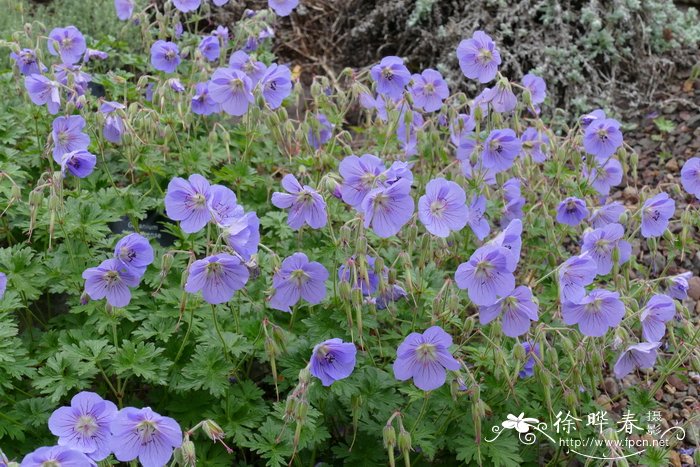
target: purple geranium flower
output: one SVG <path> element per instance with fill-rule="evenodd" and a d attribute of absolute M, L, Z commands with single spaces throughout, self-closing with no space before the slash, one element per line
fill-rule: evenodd
<path fill-rule="evenodd" d="M 260 81 L 260 85 L 262 89 L 262 95 L 265 101 L 271 109 L 275 109 L 281 106 L 284 99 L 290 95 L 292 87 L 291 76 L 291 72 L 288 67 L 283 65 L 271 64 L 266 70 Z"/>
<path fill-rule="evenodd" d="M 134 0 L 114 0 L 114 4 L 118 19 L 122 21 L 126 21 L 131 18 L 135 5 Z"/>
<path fill-rule="evenodd" d="M 373 66 L 370 71 L 370 75 L 377 85 L 377 92 L 397 102 L 402 96 L 405 87 L 409 82 L 411 78 L 411 74 L 405 66 L 401 58 L 394 56 L 388 56 L 383 58 L 379 64 Z"/>
<path fill-rule="evenodd" d="M 384 289 L 380 291 L 375 301 L 375 306 L 377 310 L 386 309 L 389 303 L 395 302 L 404 297 L 407 296 L 406 290 L 400 286 L 396 284 L 388 284 Z"/>
<path fill-rule="evenodd" d="M 645 238 L 661 236 L 668 226 L 669 222 L 675 211 L 675 201 L 669 197 L 668 193 L 662 192 L 647 200 L 643 205 L 641 212 L 642 212 L 641 233 Z"/>
<path fill-rule="evenodd" d="M 46 104 L 50 114 L 54 115 L 58 112 L 61 102 L 59 88 L 60 84 L 50 80 L 44 76 L 39 74 L 35 74 L 25 77 L 24 84 L 30 98 L 35 105 L 42 105 Z"/>
<path fill-rule="evenodd" d="M 484 93 L 483 97 L 492 107 L 497 113 L 508 113 L 513 111 L 517 105 L 517 99 L 508 80 L 504 78 L 497 81 L 495 86 Z"/>
<path fill-rule="evenodd" d="M 492 305 L 479 307 L 479 317 L 481 325 L 486 325 L 502 314 L 502 328 L 505 335 L 511 337 L 517 337 L 528 332 L 530 325 L 530 321 L 538 321 L 538 306 L 533 300 L 532 290 L 529 287 L 519 286 L 509 294 L 500 298 Z"/>
<path fill-rule="evenodd" d="M 83 63 L 87 63 L 91 60 L 105 60 L 110 57 L 108 53 L 95 49 L 87 48 L 84 54 L 83 59 Z"/>
<path fill-rule="evenodd" d="M 172 90 L 178 93 L 181 93 L 185 91 L 185 88 L 181 81 L 177 78 L 172 78 L 168 80 L 167 81 L 167 82 Z"/>
<path fill-rule="evenodd" d="M 195 90 L 195 94 L 192 98 L 191 103 L 191 109 L 193 113 L 200 115 L 210 115 L 220 111 L 220 105 L 213 100 L 209 94 L 208 85 L 210 84 L 207 82 L 196 83 Z"/>
<path fill-rule="evenodd" d="M 221 226 L 227 226 L 235 217 L 239 215 L 237 200 L 235 193 L 227 187 L 220 185 L 212 185 L 210 188 L 210 195 L 207 202 L 207 207 L 211 215 L 212 220 L 217 224 Z"/>
<path fill-rule="evenodd" d="M 582 222 L 589 214 L 589 213 L 584 200 L 574 197 L 568 197 L 560 203 L 557 209 L 556 221 L 560 223 L 575 226 Z"/>
<path fill-rule="evenodd" d="M 294 9 L 298 6 L 300 0 L 268 0 L 268 6 L 278 15 L 282 17 L 289 16 Z"/>
<path fill-rule="evenodd" d="M 522 209 L 526 202 L 526 199 L 521 194 L 520 186 L 521 184 L 520 179 L 516 178 L 512 178 L 503 183 L 504 202 L 503 215 L 501 219 L 501 226 L 508 225 L 513 219 L 521 219 L 523 216 L 523 211 Z"/>
<path fill-rule="evenodd" d="M 238 70 L 244 72 L 251 80 L 253 84 L 257 84 L 264 75 L 267 68 L 262 62 L 256 61 L 244 51 L 236 51 L 231 55 L 229 62 L 229 68 Z"/>
<path fill-rule="evenodd" d="M 284 259 L 279 270 L 275 274 L 273 278 L 273 286 L 275 291 L 270 301 L 270 307 L 282 311 L 291 312 L 290 307 L 294 305 L 302 298 L 313 305 L 320 303 L 326 296 L 325 282 L 328 278 L 329 274 L 325 267 L 317 262 L 310 262 L 304 253 L 298 252 Z"/>
<path fill-rule="evenodd" d="M 181 227 L 184 232 L 189 233 L 199 232 L 209 221 L 212 218 L 208 208 L 208 203 L 210 196 L 210 184 L 204 177 L 198 174 L 192 174 L 187 181 L 179 177 L 175 177 L 170 181 L 165 198 L 165 203 L 166 213 L 169 218 L 176 221 L 181 221 Z"/>
<path fill-rule="evenodd" d="M 521 136 L 522 149 L 521 156 L 524 156 L 529 154 L 533 161 L 533 162 L 540 163 L 544 162 L 547 158 L 547 152 L 550 141 L 547 135 L 543 131 L 539 131 L 533 127 L 528 127 Z"/>
<path fill-rule="evenodd" d="M 310 146 L 317 150 L 331 138 L 333 126 L 323 113 L 317 113 L 314 117 L 314 121 L 311 122 L 307 137 Z"/>
<path fill-rule="evenodd" d="M 685 162 L 681 170 L 681 182 L 684 189 L 689 193 L 700 199 L 700 158 L 694 157 Z"/>
<path fill-rule="evenodd" d="M 636 368 L 644 369 L 653 367 L 657 358 L 657 351 L 661 344 L 660 342 L 648 343 L 650 342 L 644 342 L 638 344 L 632 345 L 623 352 L 618 359 L 614 367 L 615 376 L 620 379 L 629 374 Z"/>
<path fill-rule="evenodd" d="M 398 141 L 406 157 L 409 157 L 417 153 L 417 131 L 424 125 L 424 119 L 420 113 L 409 111 L 407 105 L 402 105 L 401 111 L 398 119 L 398 123 L 396 131 Z"/>
<path fill-rule="evenodd" d="M 104 261 L 97 267 L 86 269 L 81 275 L 85 280 L 85 290 L 92 300 L 98 300 L 106 297 L 108 303 L 113 306 L 118 307 L 124 307 L 130 302 L 131 294 L 129 287 L 137 287 L 140 281 L 140 277 L 132 271 L 126 268 L 120 260 L 116 259 L 109 259 Z"/>
<path fill-rule="evenodd" d="M 198 47 L 199 50 L 205 58 L 209 61 L 216 61 L 219 57 L 220 51 L 220 47 L 219 38 L 214 36 L 205 36 L 201 41 Z"/>
<path fill-rule="evenodd" d="M 118 412 L 111 424 L 111 448 L 115 455 L 116 459 L 122 462 L 127 462 L 138 458 L 143 467 L 162 467 L 170 461 L 174 448 L 180 447 L 182 443 L 182 431 L 175 419 L 164 417 L 153 411 L 148 407 L 141 409 L 126 407 Z"/>
<path fill-rule="evenodd" d="M 184 30 L 182 23 L 179 20 L 173 27 L 173 33 L 176 39 L 178 39 L 178 40 L 182 37 Z"/>
<path fill-rule="evenodd" d="M 648 301 L 641 314 L 642 334 L 643 338 L 648 342 L 660 342 L 665 333 L 665 323 L 673 319 L 675 315 L 675 303 L 672 298 L 667 295 L 661 294 L 656 294 Z"/>
<path fill-rule="evenodd" d="M 359 102 L 361 106 L 366 109 L 373 109 L 377 111 L 377 115 L 380 120 L 384 122 L 388 120 L 386 105 L 386 101 L 384 97 L 378 94 L 375 100 L 370 94 L 365 93 L 361 93 L 359 97 Z"/>
<path fill-rule="evenodd" d="M 467 220 L 468 212 L 466 204 L 466 195 L 464 191 L 457 183 L 440 178 L 430 180 L 426 186 L 426 194 L 420 197 L 418 205 L 418 217 L 429 232 L 436 236 L 444 238 L 448 237 L 451 231 L 459 231 L 465 227 Z"/>
<path fill-rule="evenodd" d="M 289 209 L 287 224 L 296 231 L 306 223 L 313 229 L 319 229 L 324 227 L 327 222 L 326 204 L 322 196 L 314 189 L 307 185 L 302 186 L 293 174 L 287 174 L 282 180 L 282 186 L 288 193 L 274 192 L 271 201 L 274 206 L 283 209 Z"/>
<path fill-rule="evenodd" d="M 689 281 L 692 276 L 692 272 L 686 272 L 669 278 L 669 285 L 667 291 L 668 294 L 672 297 L 679 300 L 685 300 L 688 296 Z"/>
<path fill-rule="evenodd" d="M 118 411 L 116 405 L 110 401 L 102 399 L 97 393 L 83 391 L 77 394 L 71 399 L 71 405 L 67 407 L 61 407 L 54 411 L 48 421 L 48 426 L 53 435 L 57 436 L 59 445 L 68 447 L 86 454 L 94 461 L 100 461 L 106 458 L 111 452 L 108 442 L 110 437 L 110 424 Z"/>
<path fill-rule="evenodd" d="M 379 187 L 372 190 L 367 194 L 362 202 L 361 207 L 364 214 L 364 222 L 365 228 L 372 227 L 373 231 L 381 238 L 386 238 L 394 235 L 400 231 L 401 227 L 409 221 L 413 214 L 414 208 L 414 202 L 410 195 L 411 183 L 408 179 L 403 178 L 387 187 Z"/>
<path fill-rule="evenodd" d="M 309 368 L 310 373 L 314 376 L 320 379 L 324 386 L 329 386 L 334 382 L 346 378 L 352 374 L 356 363 L 356 346 L 352 343 L 344 343 L 340 338 L 334 338 L 325 341 L 315 346 L 313 350 Z"/>
<path fill-rule="evenodd" d="M 566 302 L 562 303 L 562 315 L 565 323 L 568 325 L 578 324 L 580 332 L 586 336 L 597 337 L 603 336 L 607 332 L 608 328 L 612 328 L 618 326 L 622 320 L 625 314 L 625 307 L 617 292 L 612 292 L 601 289 L 595 289 L 581 299 L 575 302 Z"/>
<path fill-rule="evenodd" d="M 124 267 L 132 272 L 139 277 L 143 276 L 146 269 L 154 260 L 154 254 L 153 249 L 147 239 L 138 233 L 131 233 L 119 240 L 115 247 L 114 253 L 114 257 L 120 261 Z"/>
<path fill-rule="evenodd" d="M 83 103 L 77 99 L 79 96 L 83 96 L 86 92 L 88 88 L 88 85 L 92 78 L 89 74 L 83 72 L 80 66 L 76 65 L 71 65 L 62 64 L 58 65 L 54 65 L 54 76 L 58 82 L 69 89 L 68 95 L 70 100 L 78 109 L 82 108 Z"/>
<path fill-rule="evenodd" d="M 359 268 L 355 266 L 357 260 L 354 256 L 345 261 L 338 269 L 338 279 L 343 282 L 352 282 L 352 289 L 360 289 L 364 296 L 368 296 L 375 293 L 379 284 L 379 276 L 375 270 L 375 257 L 367 255 L 365 257 L 367 265 L 367 277 L 360 277 L 360 273 Z M 384 269 L 388 272 L 388 267 Z M 384 271 L 381 273 L 384 275 Z"/>
<path fill-rule="evenodd" d="M 175 8 L 184 13 L 187 13 L 195 10 L 199 8 L 201 4 L 201 0 L 172 0 Z"/>
<path fill-rule="evenodd" d="M 59 162 L 61 166 L 61 170 L 64 175 L 66 171 L 79 178 L 84 178 L 90 175 L 93 171 L 96 164 L 96 156 L 93 154 L 85 150 L 79 150 L 67 153 L 62 155 Z"/>
<path fill-rule="evenodd" d="M 595 278 L 597 270 L 597 264 L 590 256 L 586 255 L 571 257 L 560 266 L 558 273 L 560 295 L 562 302 L 576 302 L 582 300 L 585 295 L 585 286 L 591 284 Z"/>
<path fill-rule="evenodd" d="M 212 35 L 221 38 L 224 43 L 227 43 L 229 40 L 229 30 L 226 26 L 218 25 L 216 29 L 212 32 Z M 217 6 L 221 6 L 227 2 L 229 1 L 227 0 L 223 0 L 225 1 L 221 5 L 217 5 Z M 215 3 L 216 5 L 216 0 Z"/>
<path fill-rule="evenodd" d="M 506 249 L 508 253 L 508 261 L 509 267 L 514 271 L 519 261 L 522 245 L 522 221 L 519 219 L 514 219 L 489 243 L 494 246 L 502 247 Z"/>
<path fill-rule="evenodd" d="M 54 119 L 52 126 L 52 137 L 54 145 L 53 154 L 54 160 L 60 163 L 61 157 L 67 153 L 79 150 L 86 150 L 90 142 L 90 137 L 82 131 L 85 126 L 85 121 L 83 117 L 78 115 L 73 115 L 69 116 L 61 116 Z"/>
<path fill-rule="evenodd" d="M 339 169 L 339 173 L 344 178 L 341 186 L 342 200 L 353 207 L 358 207 L 362 202 L 368 193 L 377 185 L 378 177 L 385 171 L 385 167 L 382 161 L 374 155 L 369 154 L 365 154 L 360 157 L 353 155 L 347 156 L 340 162 Z"/>
<path fill-rule="evenodd" d="M 486 210 L 486 197 L 482 195 L 478 196 L 474 194 L 467 209 L 468 212 L 466 221 L 472 231 L 479 240 L 483 240 L 490 232 L 490 226 L 488 221 L 485 216 Z"/>
<path fill-rule="evenodd" d="M 473 130 L 475 129 L 476 123 L 471 115 L 465 114 L 460 114 L 450 123 L 450 135 L 451 141 L 455 146 L 459 147 L 465 139 L 473 139 Z"/>
<path fill-rule="evenodd" d="M 433 326 L 421 334 L 414 332 L 408 335 L 404 341 L 397 349 L 397 358 L 393 365 L 394 374 L 397 380 L 403 381 L 412 378 L 415 385 L 420 389 L 427 391 L 437 389 L 445 383 L 447 370 L 457 371 L 460 367 L 459 362 L 451 355 L 449 348 L 452 344 L 452 337 L 438 326 Z"/>
<path fill-rule="evenodd" d="M 592 160 L 593 168 L 589 170 L 585 165 L 583 169 L 583 175 L 591 186 L 602 196 L 608 195 L 612 186 L 617 186 L 622 182 L 623 170 L 619 161 L 613 158 L 609 158 L 603 163 L 597 160 Z"/>
<path fill-rule="evenodd" d="M 260 223 L 258 218 L 255 212 L 251 212 L 245 213 L 243 207 L 239 205 L 227 222 L 224 229 L 224 234 L 227 244 L 246 261 L 250 259 L 252 255 L 257 253 L 260 240 L 260 235 L 259 231 Z"/>
<path fill-rule="evenodd" d="M 157 70 L 167 73 L 173 73 L 181 61 L 178 48 L 175 43 L 162 40 L 157 40 L 151 47 L 151 65 Z"/>
<path fill-rule="evenodd" d="M 244 72 L 235 69 L 219 68 L 214 73 L 209 84 L 209 94 L 216 103 L 220 104 L 223 110 L 227 113 L 234 116 L 241 116 L 246 113 L 250 104 L 254 102 L 254 98 L 252 92 L 252 81 Z"/>
<path fill-rule="evenodd" d="M 533 344 L 527 341 L 526 341 L 521 344 L 525 351 L 526 355 L 528 358 L 522 369 L 518 374 L 519 378 L 524 379 L 530 377 L 534 375 L 534 367 L 537 362 L 537 360 L 541 358 L 540 348 L 538 343 Z"/>
<path fill-rule="evenodd" d="M 544 102 L 546 95 L 546 83 L 542 78 L 531 73 L 528 73 L 522 78 L 521 83 L 530 93 L 530 100 L 533 105 L 536 106 Z"/>
<path fill-rule="evenodd" d="M 612 223 L 618 223 L 620 217 L 626 210 L 622 203 L 615 201 L 594 209 L 589 218 L 590 225 L 594 228 L 600 228 Z"/>
<path fill-rule="evenodd" d="M 620 123 L 613 119 L 593 120 L 585 129 L 583 140 L 584 149 L 590 154 L 602 161 L 604 161 L 614 155 L 617 150 L 623 143 L 623 136 L 620 130 Z"/>
<path fill-rule="evenodd" d="M 194 262 L 190 267 L 188 278 L 184 288 L 186 292 L 195 293 L 201 290 L 204 300 L 211 304 L 218 304 L 230 301 L 236 291 L 242 289 L 249 279 L 249 271 L 239 258 L 226 253 L 219 253 Z"/>
<path fill-rule="evenodd" d="M 481 155 L 484 168 L 492 169 L 498 172 L 504 171 L 509 169 L 520 152 L 522 147 L 521 141 L 512 129 L 497 129 L 490 132 L 484 143 L 483 151 Z"/>
<path fill-rule="evenodd" d="M 19 467 L 50 467 L 54 466 L 63 467 L 96 467 L 95 463 L 83 453 L 67 446 L 55 446 L 51 447 L 41 447 L 26 455 Z"/>
<path fill-rule="evenodd" d="M 0 272 L 0 299 L 2 299 L 5 293 L 7 286 L 7 277 L 5 273 Z"/>
<path fill-rule="evenodd" d="M 494 79 L 498 71 L 498 67 L 501 63 L 501 57 L 499 51 L 491 38 L 482 31 L 475 31 L 472 38 L 461 41 L 457 49 L 457 55 L 460 67 L 466 78 L 473 79 L 477 79 L 482 83 L 486 83 Z"/>
<path fill-rule="evenodd" d="M 50 55 L 59 56 L 64 64 L 73 64 L 80 61 L 86 49 L 86 43 L 85 39 L 78 29 L 74 26 L 69 26 L 65 28 L 55 28 L 49 33 L 48 48 Z"/>
<path fill-rule="evenodd" d="M 597 109 L 585 115 L 580 118 L 580 122 L 583 129 L 587 128 L 593 121 L 606 119 L 606 115 L 602 109 Z"/>
<path fill-rule="evenodd" d="M 219 6 L 223 6 L 228 3 L 229 0 L 213 0 L 214 5 Z"/>
<path fill-rule="evenodd" d="M 103 135 L 105 139 L 115 144 L 121 144 L 123 136 L 126 130 L 122 116 L 116 111 L 125 109 L 125 105 L 115 102 L 105 101 L 101 106 L 99 110 L 105 116 L 105 122 L 103 128 Z"/>
<path fill-rule="evenodd" d="M 42 70 L 36 56 L 36 52 L 32 49 L 24 48 L 18 53 L 11 52 L 10 56 L 15 62 L 21 74 L 27 76 L 34 74 L 40 74 Z"/>
<path fill-rule="evenodd" d="M 629 258 L 631 254 L 631 246 L 627 241 L 623 239 L 624 229 L 619 223 L 612 223 L 598 229 L 584 233 L 583 240 L 582 253 L 588 252 L 590 256 L 594 259 L 597 265 L 597 274 L 602 275 L 608 274 L 612 270 L 613 264 L 613 250 L 617 247 L 619 255 L 619 264 L 625 263 Z"/>
<path fill-rule="evenodd" d="M 499 297 L 503 297 L 510 293 L 515 287 L 515 279 L 513 273 L 515 266 L 510 251 L 504 247 L 492 245 L 486 245 L 477 249 L 471 256 L 468 262 L 460 264 L 455 274 L 455 280 L 459 288 L 467 290 L 470 300 L 476 305 L 488 306 L 494 304 Z"/>
<path fill-rule="evenodd" d="M 427 112 L 433 112 L 440 109 L 443 101 L 449 97 L 449 89 L 441 74 L 437 71 L 432 69 L 426 69 L 420 74 L 414 74 L 412 77 L 412 83 L 409 90 L 413 97 L 414 105 L 417 109 L 423 110 Z"/>

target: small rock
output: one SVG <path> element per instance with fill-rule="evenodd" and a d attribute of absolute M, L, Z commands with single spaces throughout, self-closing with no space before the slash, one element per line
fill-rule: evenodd
<path fill-rule="evenodd" d="M 698 395 L 698 389 L 694 386 L 692 385 L 688 387 L 687 395 L 697 397 Z M 699 301 L 698 303 L 700 303 Z"/>
<path fill-rule="evenodd" d="M 666 393 L 666 394 L 663 395 L 663 401 L 670 404 L 671 403 L 674 401 L 674 396 L 671 394 Z"/>
<path fill-rule="evenodd" d="M 680 412 L 681 417 L 687 420 L 688 419 L 691 417 L 690 412 L 687 408 L 683 408 Z"/>
<path fill-rule="evenodd" d="M 638 191 L 635 187 L 631 186 L 627 186 L 623 191 L 623 197 L 628 200 L 635 203 L 639 201 Z"/>
<path fill-rule="evenodd" d="M 686 430 L 686 436 L 685 440 L 690 444 L 692 444 L 696 446 L 700 446 L 700 420 L 690 423 Z"/>
<path fill-rule="evenodd" d="M 604 394 L 599 396 L 596 399 L 596 403 L 600 406 L 607 411 L 610 411 L 612 408 L 611 398 Z"/>
<path fill-rule="evenodd" d="M 665 384 L 664 387 L 665 392 L 668 394 L 675 394 L 676 392 L 676 388 L 668 384 Z"/>
<path fill-rule="evenodd" d="M 659 390 L 657 390 L 654 396 L 654 397 L 657 401 L 661 401 L 663 397 L 663 392 L 660 388 Z"/>
<path fill-rule="evenodd" d="M 608 394 L 612 396 L 616 396 L 619 392 L 619 387 L 617 382 L 614 378 L 610 377 L 609 377 L 604 380 L 604 386 L 605 390 Z"/>
<path fill-rule="evenodd" d="M 668 160 L 665 165 L 666 169 L 670 171 L 671 172 L 677 172 L 679 168 L 678 161 L 677 163 L 676 159 L 672 158 L 673 159 Z"/>
<path fill-rule="evenodd" d="M 680 456 L 676 451 L 671 450 L 669 453 L 669 461 L 672 466 L 677 467 L 682 467 Z"/>
<path fill-rule="evenodd" d="M 685 454 L 681 454 L 683 455 L 680 455 L 680 459 L 683 465 L 695 465 L 694 459 L 689 455 Z"/>
<path fill-rule="evenodd" d="M 688 290 L 688 296 L 697 301 L 700 300 L 700 277 L 696 276 L 692 276 L 688 282 L 689 285 Z"/>
<path fill-rule="evenodd" d="M 677 376 L 676 375 L 672 375 L 667 378 L 667 382 L 679 391 L 684 391 L 687 389 L 687 385 Z"/>

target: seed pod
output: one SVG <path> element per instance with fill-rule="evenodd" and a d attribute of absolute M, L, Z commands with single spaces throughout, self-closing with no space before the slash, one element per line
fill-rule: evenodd
<path fill-rule="evenodd" d="M 366 255 L 367 253 L 367 241 L 366 237 L 362 236 L 357 237 L 355 253 L 359 255 Z"/>
<path fill-rule="evenodd" d="M 303 421 L 305 420 L 308 413 L 309 405 L 308 401 L 304 399 L 302 399 L 297 403 L 296 407 L 295 416 L 297 421 Z"/>
<path fill-rule="evenodd" d="M 338 285 L 339 296 L 341 300 L 346 302 L 351 300 L 352 298 L 352 291 L 350 283 L 347 281 L 341 281 Z"/>

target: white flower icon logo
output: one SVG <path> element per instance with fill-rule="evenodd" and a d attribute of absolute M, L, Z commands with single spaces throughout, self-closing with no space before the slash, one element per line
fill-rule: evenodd
<path fill-rule="evenodd" d="M 532 424 L 537 424 L 540 420 L 533 418 L 525 418 L 523 412 L 519 416 L 515 416 L 511 414 L 507 414 L 507 420 L 502 422 L 502 426 L 507 429 L 514 429 L 520 433 L 527 433 L 529 430 Z"/>

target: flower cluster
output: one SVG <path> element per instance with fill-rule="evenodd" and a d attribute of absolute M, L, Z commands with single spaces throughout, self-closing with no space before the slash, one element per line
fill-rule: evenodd
<path fill-rule="evenodd" d="M 118 410 L 115 404 L 92 392 L 81 392 L 72 397 L 70 406 L 61 407 L 53 412 L 48 421 L 49 430 L 58 438 L 57 446 L 40 448 L 26 455 L 21 464 L 23 467 L 66 466 L 95 466 L 113 453 L 117 460 L 127 462 L 137 459 L 145 467 L 161 467 L 169 462 L 172 457 L 174 449 L 181 446 L 183 439 L 182 429 L 174 419 L 162 416 L 147 407 L 140 409 L 129 407 Z"/>

